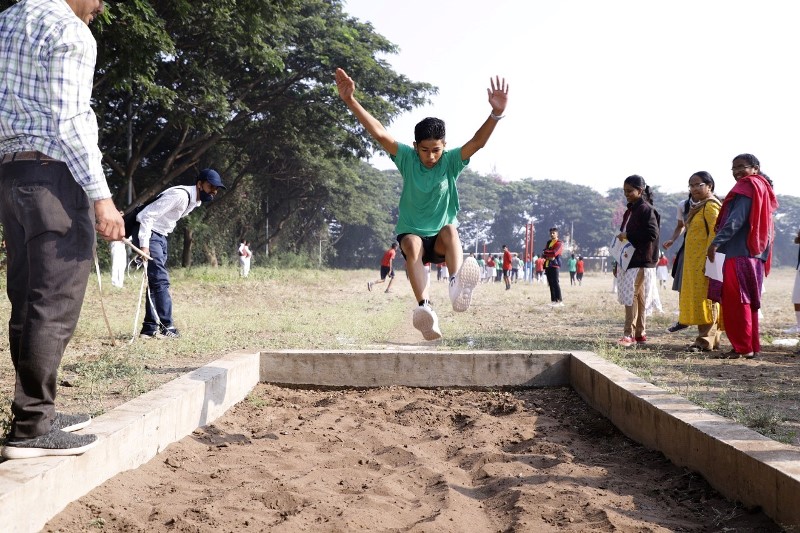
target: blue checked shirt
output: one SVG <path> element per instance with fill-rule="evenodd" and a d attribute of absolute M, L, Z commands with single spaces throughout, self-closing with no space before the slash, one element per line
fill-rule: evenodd
<path fill-rule="evenodd" d="M 24 151 L 38 151 L 66 163 L 76 181 L 93 201 L 111 197 L 101 164 L 97 121 L 90 104 L 97 50 L 96 42 L 87 25 L 76 16 L 65 0 L 24 0 L 0 13 L 0 124 L 0 154 Z"/>

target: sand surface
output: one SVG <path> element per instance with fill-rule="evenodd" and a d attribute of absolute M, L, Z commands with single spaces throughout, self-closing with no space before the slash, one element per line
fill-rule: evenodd
<path fill-rule="evenodd" d="M 663 531 L 781 531 L 763 513 L 745 510 L 719 496 L 702 478 L 670 463 L 659 453 L 650 451 L 629 440 L 569 389 L 486 392 L 455 390 L 423 390 L 398 387 L 364 390 L 318 390 L 290 389 L 261 384 L 248 398 L 215 422 L 174 444 L 141 468 L 118 475 L 71 505 L 49 523 L 43 531 L 205 532 L 386 531 L 432 532 Z"/>

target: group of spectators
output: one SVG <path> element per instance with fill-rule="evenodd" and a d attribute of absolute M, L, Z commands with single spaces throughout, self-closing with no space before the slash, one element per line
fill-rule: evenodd
<path fill-rule="evenodd" d="M 679 291 L 679 319 L 667 331 L 676 332 L 694 325 L 698 328 L 697 338 L 686 348 L 691 352 L 714 352 L 713 358 L 756 358 L 760 354 L 759 313 L 764 279 L 770 272 L 774 232 L 773 218 L 778 205 L 770 178 L 761 172 L 760 163 L 753 154 L 740 154 L 733 159 L 731 168 L 736 184 L 722 201 L 714 195 L 715 182 L 707 171 L 693 173 L 688 180 L 690 195 L 678 208 L 678 225 L 673 235 L 662 244 L 668 250 L 680 235 L 684 237 L 673 266 L 674 289 Z M 617 238 L 631 243 L 634 249 L 629 265 L 617 267 L 618 300 L 626 309 L 623 337 L 617 342 L 622 346 L 641 345 L 647 343 L 645 311 L 655 296 L 655 271 L 661 256 L 659 243 L 660 215 L 654 207 L 652 192 L 641 176 L 633 175 L 624 180 L 623 190 L 628 203 Z M 728 351 L 719 352 L 722 331 L 726 334 L 733 348 Z"/>

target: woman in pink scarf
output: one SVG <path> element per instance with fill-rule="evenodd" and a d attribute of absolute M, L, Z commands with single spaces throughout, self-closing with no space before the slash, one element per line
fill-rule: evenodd
<path fill-rule="evenodd" d="M 773 216 L 778 204 L 769 178 L 760 172 L 760 163 L 756 157 L 750 154 L 740 154 L 733 159 L 732 172 L 736 183 L 724 200 L 716 225 L 716 236 L 708 247 L 707 256 L 713 263 L 716 252 L 725 253 L 722 287 L 709 284 L 709 298 L 721 301 L 726 333 L 733 347 L 730 352 L 722 353 L 717 357 L 735 359 L 741 357 L 752 358 L 758 355 L 761 349 L 759 333 L 758 313 L 764 277 L 769 274 L 774 233 Z"/>

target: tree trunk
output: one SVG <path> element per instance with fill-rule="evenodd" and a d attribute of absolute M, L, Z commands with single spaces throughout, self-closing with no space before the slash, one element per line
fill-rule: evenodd
<path fill-rule="evenodd" d="M 214 245 L 206 245 L 204 249 L 207 260 L 209 264 L 212 268 L 218 268 L 219 264 Z"/>
<path fill-rule="evenodd" d="M 186 268 L 190 267 L 192 263 L 192 255 L 193 233 L 191 229 L 185 226 L 184 231 L 183 247 L 182 260 L 182 266 Z"/>

